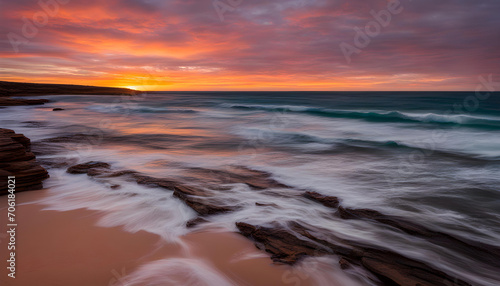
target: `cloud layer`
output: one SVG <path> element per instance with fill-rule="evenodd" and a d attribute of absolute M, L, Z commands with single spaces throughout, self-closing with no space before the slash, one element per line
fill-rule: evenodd
<path fill-rule="evenodd" d="M 480 75 L 498 74 L 500 63 L 500 0 L 445 0 L 441 1 L 419 0 L 400 0 L 400 4 L 389 1 L 342 0 L 214 0 L 111 0 L 107 1 L 87 0 L 0 0 L 0 80 L 50 82 L 119 86 L 135 86 L 139 88 L 166 90 L 474 90 Z M 388 5 L 396 5 L 401 13 L 391 14 L 386 26 L 374 25 L 374 13 L 379 13 L 386 20 Z M 354 41 L 367 38 L 356 32 L 357 28 L 364 31 L 367 24 L 371 27 L 371 37 L 360 46 Z M 353 48 L 348 60 L 340 47 L 342 43 Z"/>

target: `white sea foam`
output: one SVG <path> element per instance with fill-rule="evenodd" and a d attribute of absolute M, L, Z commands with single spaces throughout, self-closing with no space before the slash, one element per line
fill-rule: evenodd
<path fill-rule="evenodd" d="M 171 258 L 169 259 L 157 260 L 142 266 L 135 272 L 121 279 L 120 282 L 122 285 L 131 286 L 147 285 L 154 286 L 173 286 L 182 285 L 205 286 L 229 286 L 236 285 L 236 283 L 200 259 L 178 258 Z"/>

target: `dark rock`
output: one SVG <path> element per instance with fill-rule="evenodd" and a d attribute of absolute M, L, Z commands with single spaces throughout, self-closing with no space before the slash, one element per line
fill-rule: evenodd
<path fill-rule="evenodd" d="M 289 188 L 289 186 L 282 184 L 271 178 L 271 174 L 261 171 L 254 170 L 241 166 L 230 166 L 223 170 L 196 168 L 191 168 L 192 174 L 196 176 L 203 181 L 218 184 L 227 184 L 242 183 L 247 185 L 252 188 L 260 190 L 272 188 Z"/>
<path fill-rule="evenodd" d="M 351 209 L 340 206 L 335 214 L 343 219 L 362 219 L 375 221 L 382 224 L 390 226 L 411 235 L 425 239 L 432 243 L 449 248 L 473 258 L 478 259 L 486 264 L 500 267 L 500 248 L 490 245 L 473 241 L 463 238 L 455 237 L 445 233 L 433 230 L 419 224 L 394 216 L 385 215 L 375 210 L 367 209 Z"/>
<path fill-rule="evenodd" d="M 355 209 L 345 208 L 341 206 L 337 209 L 336 215 L 343 219 L 360 219 L 364 218 L 373 219 L 386 217 L 386 216 L 375 210 L 367 209 Z"/>
<path fill-rule="evenodd" d="M 186 227 L 188 228 L 192 228 L 199 225 L 200 224 L 208 222 L 209 221 L 204 218 L 200 217 L 198 217 L 191 220 L 190 220 L 186 223 Z"/>
<path fill-rule="evenodd" d="M 256 202 L 255 205 L 258 206 L 269 207 L 273 207 L 278 208 L 279 206 L 273 203 L 262 203 Z"/>
<path fill-rule="evenodd" d="M 236 207 L 222 206 L 210 199 L 212 193 L 207 190 L 198 187 L 185 185 L 186 184 L 170 179 L 156 178 L 138 174 L 134 174 L 133 177 L 138 184 L 147 185 L 153 187 L 159 187 L 175 191 L 173 195 L 183 201 L 200 215 L 210 215 L 232 211 L 236 209 Z"/>
<path fill-rule="evenodd" d="M 435 269 L 426 264 L 403 256 L 393 252 L 377 249 L 365 249 L 362 255 L 361 262 L 362 266 L 374 274 L 386 285 L 433 285 L 446 286 L 450 285 L 459 286 L 471 286 L 469 283 L 450 276 L 443 272 Z"/>
<path fill-rule="evenodd" d="M 133 175 L 138 173 L 138 172 L 131 170 L 120 170 L 122 171 L 118 171 L 106 174 L 103 174 L 101 177 L 109 178 L 118 177 L 126 175 Z"/>
<path fill-rule="evenodd" d="M 67 169 L 67 172 L 71 174 L 87 174 L 90 176 L 96 176 L 104 172 L 108 172 L 107 168 L 108 169 L 110 168 L 110 164 L 103 162 L 93 161 L 91 161 L 86 163 L 73 166 Z"/>
<path fill-rule="evenodd" d="M 0 96 L 0 106 L 13 106 L 32 105 L 42 105 L 49 102 L 49 100 L 45 99 L 18 99 Z"/>
<path fill-rule="evenodd" d="M 236 208 L 234 207 L 222 206 L 214 202 L 211 202 L 206 196 L 202 190 L 186 186 L 178 185 L 174 187 L 174 196 L 185 202 L 185 203 L 199 214 L 202 215 L 210 215 L 228 212 L 234 211 Z M 193 194 L 203 194 L 204 198 L 197 197 Z"/>
<path fill-rule="evenodd" d="M 68 168 L 67 172 L 73 174 L 86 174 L 89 176 L 103 178 L 107 178 L 123 176 L 128 176 L 141 185 L 145 185 L 151 187 L 158 187 L 174 191 L 173 195 L 183 201 L 200 215 L 210 215 L 232 211 L 238 208 L 234 207 L 221 205 L 212 198 L 213 194 L 209 191 L 195 186 L 189 186 L 173 179 L 157 178 L 140 174 L 137 172 L 131 170 L 111 171 L 109 163 L 99 162 L 89 162 L 73 166 Z"/>
<path fill-rule="evenodd" d="M 437 285 L 444 286 L 448 285 L 465 286 L 469 284 L 421 262 L 403 256 L 394 252 L 365 245 L 351 241 L 339 239 L 326 230 L 311 227 L 307 227 L 295 222 L 290 223 L 285 227 L 281 226 L 269 227 L 256 226 L 238 221 L 236 225 L 241 234 L 254 240 L 257 247 L 271 253 L 272 261 L 294 265 L 301 258 L 305 256 L 320 256 L 332 254 L 343 256 L 339 262 L 343 270 L 354 264 L 360 265 L 378 277 L 384 285 Z"/>
<path fill-rule="evenodd" d="M 66 109 L 61 108 L 53 108 L 52 112 L 53 111 L 62 111 Z"/>
<path fill-rule="evenodd" d="M 132 174 L 133 179 L 139 184 L 142 185 L 146 185 L 150 187 L 158 187 L 173 190 L 177 183 L 177 182 L 174 181 L 169 179 L 159 178 L 152 177 L 140 174 Z"/>
<path fill-rule="evenodd" d="M 0 81 L 0 99 L 2 95 L 11 96 L 22 96 L 29 95 L 27 96 L 42 95 L 65 95 L 69 94 L 76 95 L 133 95 L 142 93 L 142 92 L 134 90 L 123 88 L 100 87 L 63 84 L 45 84 L 37 83 L 15 82 Z"/>
<path fill-rule="evenodd" d="M 344 269 L 348 269 L 352 266 L 351 265 L 345 258 L 341 258 L 339 261 L 339 266 L 340 264 L 341 269 L 346 270 Z"/>
<path fill-rule="evenodd" d="M 16 134 L 13 130 L 7 129 L 0 129 L 0 173 L 1 177 L 0 184 L 0 195 L 7 194 L 8 192 L 8 176 L 15 176 L 15 191 L 17 192 L 41 189 L 43 186 L 41 182 L 49 177 L 48 173 L 36 160 L 34 154 L 30 152 L 31 144 L 28 138 L 21 134 Z"/>
<path fill-rule="evenodd" d="M 258 248 L 263 249 L 272 255 L 271 258 L 274 262 L 278 262 L 293 265 L 303 257 L 306 256 L 316 256 L 330 253 L 326 247 L 312 242 L 306 239 L 299 238 L 286 229 L 280 227 L 272 228 L 252 225 L 241 222 L 237 222 L 236 225 L 241 234 L 254 240 Z"/>
<path fill-rule="evenodd" d="M 112 186 L 111 184 L 110 189 L 117 189 L 121 188 L 121 185 L 115 184 L 113 185 Z"/>
<path fill-rule="evenodd" d="M 308 191 L 303 194 L 303 197 L 320 203 L 327 207 L 333 208 L 337 208 L 339 205 L 339 200 L 337 197 L 331 196 L 325 196 L 320 194 L 316 192 L 312 192 Z"/>

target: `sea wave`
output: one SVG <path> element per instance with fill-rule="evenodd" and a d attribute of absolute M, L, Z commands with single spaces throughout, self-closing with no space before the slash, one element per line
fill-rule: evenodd
<path fill-rule="evenodd" d="M 238 109 L 255 110 L 283 112 L 300 113 L 317 116 L 335 118 L 358 119 L 372 122 L 407 123 L 423 123 L 434 124 L 457 125 L 478 128 L 495 129 L 500 129 L 500 118 L 475 116 L 463 114 L 448 114 L 426 113 L 412 113 L 397 111 L 363 110 L 341 110 L 316 107 L 301 106 L 281 105 L 267 105 L 245 104 L 230 104 L 226 103 L 221 105 L 221 107 Z"/>
<path fill-rule="evenodd" d="M 427 156 L 434 156 L 445 157 L 449 159 L 471 161 L 492 162 L 500 160 L 500 154 L 497 152 L 487 155 L 472 151 L 468 152 L 450 149 L 444 149 L 431 143 L 418 142 L 412 143 L 407 140 L 371 140 L 356 138 L 329 137 L 297 132 L 272 131 L 253 128 L 252 129 L 240 130 L 236 133 L 250 140 L 260 135 L 264 139 L 262 143 L 279 149 L 284 148 L 286 149 L 291 148 L 300 152 L 317 154 L 322 153 L 328 154 L 332 153 L 353 152 L 366 152 L 374 154 L 382 152 L 411 152 L 418 151 Z"/>
<path fill-rule="evenodd" d="M 107 113 L 196 113 L 197 111 L 190 109 L 175 108 L 157 107 L 151 107 L 135 105 L 129 105 L 125 104 L 123 105 L 111 104 L 109 105 L 92 105 L 86 108 L 92 111 Z"/>

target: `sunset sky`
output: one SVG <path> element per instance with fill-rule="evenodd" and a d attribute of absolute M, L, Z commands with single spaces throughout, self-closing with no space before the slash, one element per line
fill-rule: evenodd
<path fill-rule="evenodd" d="M 374 19 L 373 12 L 387 11 L 390 1 L 374 0 L 215 0 L 185 0 L 40 0 L 48 4 L 44 11 L 38 0 L 0 0 L 0 80 L 130 87 L 147 90 L 474 90 L 479 81 L 478 76 L 498 75 L 500 68 L 500 1 L 496 0 L 400 0 L 399 13 L 391 14 L 391 21 L 370 39 L 368 44 L 352 54 L 349 63 L 340 48 L 341 42 L 359 48 L 355 43 L 356 27 L 362 29 Z"/>

